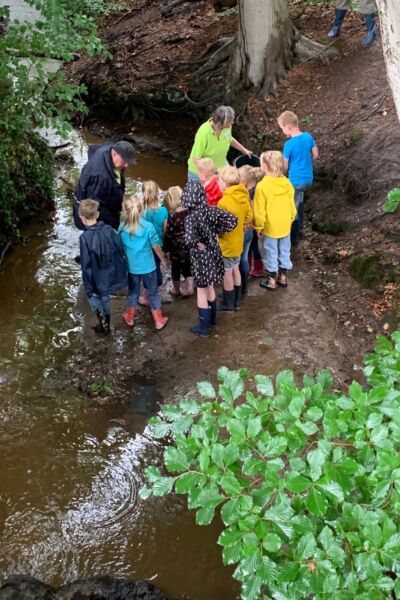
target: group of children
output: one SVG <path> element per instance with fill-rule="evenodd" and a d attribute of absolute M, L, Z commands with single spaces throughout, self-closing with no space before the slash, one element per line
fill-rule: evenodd
<path fill-rule="evenodd" d="M 134 196 L 125 199 L 118 232 L 98 221 L 98 202 L 89 199 L 80 202 L 79 213 L 86 228 L 80 239 L 83 281 L 91 306 L 98 316 L 96 331 L 108 333 L 110 329 L 110 292 L 128 287 L 127 307 L 122 316 L 128 327 L 133 325 L 138 304 L 150 306 L 156 330 L 164 328 L 169 319 L 162 313 L 162 266 L 166 269 L 169 256 L 172 282 L 170 295 L 188 297 L 196 291 L 199 323 L 190 329 L 195 334 L 208 337 L 210 328 L 216 325 L 217 311 L 232 312 L 239 309 L 242 296 L 246 294 L 249 275 L 266 277 L 259 285 L 270 291 L 289 285 L 287 274 L 291 267 L 291 231 L 296 245 L 301 227 L 304 189 L 312 183 L 313 161 L 319 154 L 311 134 L 300 132 L 297 116 L 287 111 L 277 119 L 282 131 L 290 138 L 282 151 L 266 151 L 260 155 L 260 168 L 224 166 L 215 173 L 212 159 L 204 158 L 197 161 L 198 179 L 190 179 L 183 190 L 177 186 L 169 188 L 162 204 L 158 185 L 153 181 L 143 182 L 141 198 Z M 217 304 L 215 286 L 222 285 L 222 300 Z M 284 175 L 288 168 L 289 179 Z"/>

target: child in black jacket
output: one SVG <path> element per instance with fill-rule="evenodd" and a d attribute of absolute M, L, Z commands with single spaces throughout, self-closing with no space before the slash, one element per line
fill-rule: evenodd
<path fill-rule="evenodd" d="M 127 273 L 123 249 L 120 238 L 110 225 L 106 225 L 103 221 L 96 222 L 99 215 L 99 203 L 94 200 L 89 199 L 79 202 L 79 215 L 86 229 L 80 237 L 80 257 L 83 282 L 91 308 L 96 312 L 98 323 L 95 328 L 96 333 L 110 333 L 110 321 L 111 309 L 110 294 L 116 291 L 127 287 Z"/>

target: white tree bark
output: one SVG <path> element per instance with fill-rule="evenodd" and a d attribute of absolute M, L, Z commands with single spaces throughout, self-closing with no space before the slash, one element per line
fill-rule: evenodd
<path fill-rule="evenodd" d="M 389 83 L 392 91 L 399 120 L 400 122 L 400 0 L 377 0 L 380 14 L 382 42 Z"/>
<path fill-rule="evenodd" d="M 284 77 L 287 69 L 290 66 L 293 46 L 293 28 L 289 16 L 287 0 L 238 0 L 240 21 L 238 37 L 238 43 L 233 65 L 234 76 L 249 86 L 253 87 L 265 94 L 273 92 L 278 81 Z"/>

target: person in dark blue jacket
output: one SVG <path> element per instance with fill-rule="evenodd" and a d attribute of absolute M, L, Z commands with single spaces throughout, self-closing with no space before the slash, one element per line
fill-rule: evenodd
<path fill-rule="evenodd" d="M 96 312 L 98 323 L 95 328 L 96 333 L 110 333 L 110 323 L 111 307 L 110 294 L 114 292 L 127 287 L 127 271 L 122 244 L 120 238 L 111 226 L 97 220 L 99 216 L 99 204 L 96 200 L 86 199 L 79 203 L 79 217 L 86 228 L 80 238 L 80 259 L 83 282 L 91 308 Z"/>
<path fill-rule="evenodd" d="M 119 226 L 121 210 L 125 187 L 124 169 L 130 164 L 134 163 L 134 147 L 127 140 L 114 143 L 96 144 L 89 146 L 88 155 L 88 161 L 83 168 L 79 180 L 73 205 L 73 212 L 75 225 L 82 230 L 86 229 L 79 216 L 79 204 L 82 200 L 90 198 L 99 201 L 100 220 L 117 230 Z"/>

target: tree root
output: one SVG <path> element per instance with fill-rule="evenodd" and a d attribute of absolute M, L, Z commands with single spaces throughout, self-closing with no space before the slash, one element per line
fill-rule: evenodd
<path fill-rule="evenodd" d="M 176 7 L 188 1 L 189 0 L 172 0 L 171 2 L 161 9 L 161 13 L 163 17 L 169 16 Z M 197 0 L 190 0 L 192 2 Z"/>
<path fill-rule="evenodd" d="M 332 47 L 336 40 L 325 46 L 304 36 L 297 31 L 296 37 L 295 54 L 298 60 L 303 63 L 313 60 L 320 60 L 325 63 L 327 63 L 331 60 L 339 56 L 339 52 L 336 48 Z"/>
<path fill-rule="evenodd" d="M 205 73 L 209 71 L 213 70 L 221 63 L 231 58 L 232 49 L 231 47 L 234 42 L 236 38 L 235 37 L 223 38 L 226 39 L 225 43 L 211 56 L 200 70 L 195 73 L 196 77 L 200 76 Z"/>

